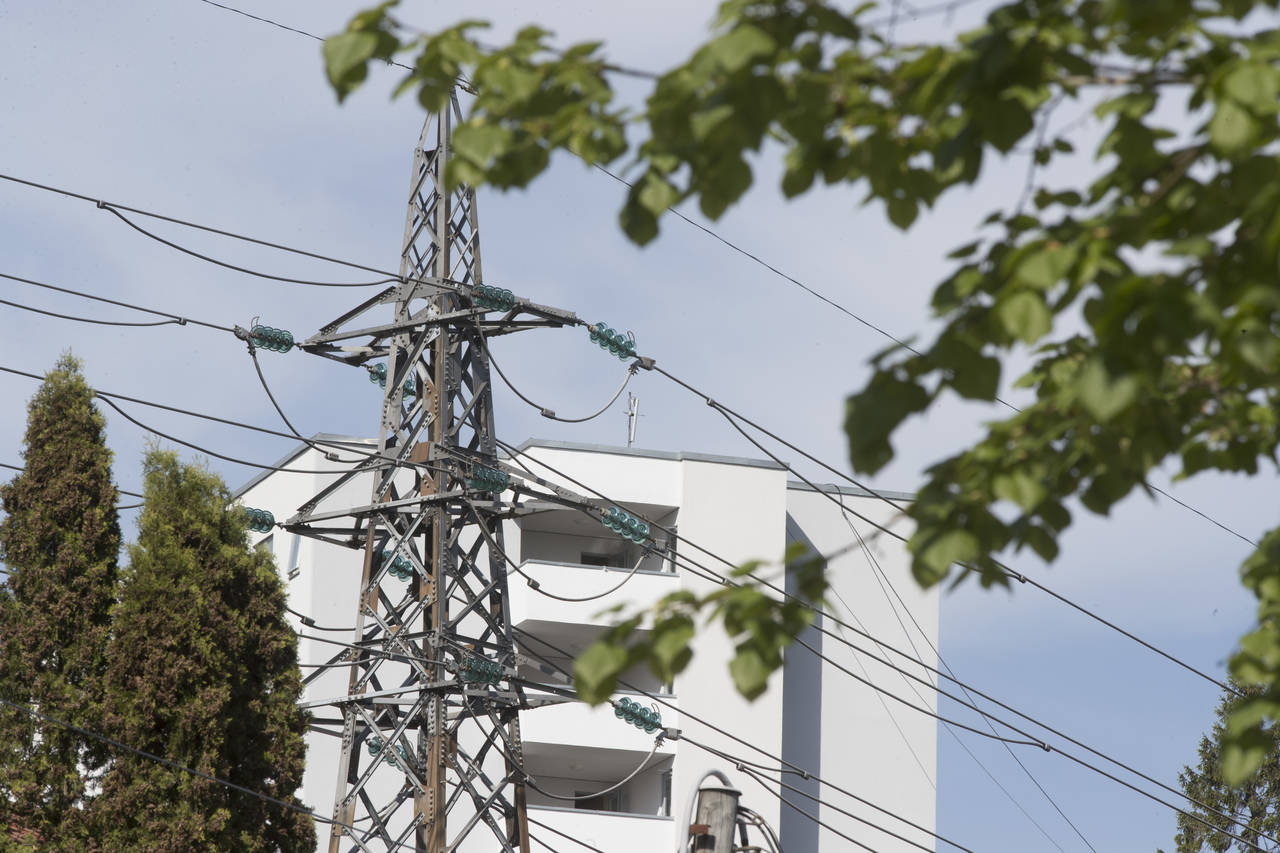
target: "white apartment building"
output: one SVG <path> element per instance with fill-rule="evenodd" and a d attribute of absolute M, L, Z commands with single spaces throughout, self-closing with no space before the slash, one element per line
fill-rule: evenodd
<path fill-rule="evenodd" d="M 685 809 L 707 771 L 720 770 L 742 794 L 741 801 L 779 832 L 786 853 L 832 853 L 853 848 L 843 834 L 877 851 L 916 849 L 875 828 L 879 825 L 932 850 L 935 840 L 896 816 L 931 831 L 935 828 L 936 722 L 932 717 L 884 695 L 868 683 L 933 712 L 937 695 L 873 659 L 891 655 L 855 633 L 843 632 L 864 654 L 810 628 L 802 638 L 828 660 L 795 644 L 763 696 L 750 703 L 737 694 L 727 669 L 733 645 L 718 624 L 698 632 L 691 665 L 673 684 L 662 685 L 647 671 L 628 674 L 633 686 L 663 699 L 662 724 L 739 760 L 777 767 L 778 758 L 823 780 L 790 773 L 766 785 L 735 767 L 735 763 L 675 738 L 660 741 L 616 717 L 613 709 L 568 702 L 520 712 L 524 767 L 544 791 L 577 800 L 557 799 L 529 788 L 528 807 L 535 834 L 559 851 L 585 850 L 565 836 L 611 853 L 655 853 L 683 849 Z M 582 491 L 540 461 L 609 496 L 624 509 L 677 530 L 682 540 L 663 553 L 646 555 L 628 581 L 598 600 L 572 604 L 541 593 L 581 598 L 616 587 L 642 556 L 636 546 L 577 509 L 550 510 L 505 523 L 505 548 L 539 590 L 513 571 L 509 577 L 510 616 L 520 651 L 565 668 L 611 621 L 602 612 L 618 602 L 641 606 L 677 589 L 705 593 L 716 585 L 675 564 L 688 560 L 727 573 L 713 554 L 735 564 L 762 559 L 761 574 L 781 578 L 780 560 L 789 543 L 800 542 L 821 553 L 841 552 L 828 566 L 830 611 L 868 634 L 937 666 L 938 597 L 921 591 L 908 574 L 906 548 L 857 517 L 906 531 L 895 509 L 862 491 L 821 486 L 851 510 L 847 517 L 831 498 L 789 478 L 774 461 L 532 440 L 521 446 L 522 458 L 548 481 Z M 346 694 L 347 668 L 320 669 L 353 635 L 327 629 L 353 626 L 363 552 L 276 530 L 255 538 L 271 549 L 286 580 L 290 607 L 312 624 L 294 618 L 309 704 Z M 281 522 L 332 481 L 331 475 L 277 472 L 258 477 L 236 493 L 245 505 L 269 510 Z M 332 813 L 341 742 L 331 735 L 311 734 L 301 799 L 321 816 Z M 299 469 L 340 469 L 311 447 L 301 445 L 278 464 Z M 352 506 L 368 501 L 370 480 L 345 485 Z M 623 689 L 618 695 L 651 706 L 651 697 Z M 341 715 L 317 703 L 312 713 L 332 719 Z M 328 828 L 318 824 L 319 849 L 327 849 Z M 532 666 L 524 675 L 534 682 L 543 676 Z"/>

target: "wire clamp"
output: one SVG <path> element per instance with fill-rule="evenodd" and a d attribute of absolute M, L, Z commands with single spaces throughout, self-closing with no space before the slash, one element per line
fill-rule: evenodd
<path fill-rule="evenodd" d="M 552 419 L 556 417 L 555 411 L 545 407 L 540 408 L 540 414 L 544 417 Z"/>

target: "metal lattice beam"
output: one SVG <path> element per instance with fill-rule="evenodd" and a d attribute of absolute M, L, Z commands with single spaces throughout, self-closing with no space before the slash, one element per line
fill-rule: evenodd
<path fill-rule="evenodd" d="M 301 345 L 308 351 L 354 365 L 386 364 L 377 455 L 341 474 L 288 521 L 286 529 L 364 550 L 346 694 L 324 702 L 342 713 L 341 753 L 329 847 L 330 852 L 406 849 L 436 853 L 456 850 L 474 832 L 493 838 L 479 849 L 523 853 L 529 850 L 518 711 L 545 703 L 537 699 L 531 704 L 515 675 L 519 663 L 511 632 L 501 520 L 522 511 L 521 496 L 599 511 L 598 504 L 526 476 L 497 459 L 486 337 L 525 329 L 578 323 L 573 314 L 519 300 L 499 313 L 479 306 L 471 295 L 481 280 L 480 232 L 474 191 L 444 188 L 451 127 L 459 111 L 455 100 L 449 113 L 428 118 L 415 153 L 399 282 L 330 323 Z M 515 498 L 507 502 L 475 483 L 476 468 L 508 475 Z M 345 484 L 373 476 L 371 497 L 358 505 L 333 508 Z M 488 681 L 474 679 L 476 665 L 501 667 Z"/>

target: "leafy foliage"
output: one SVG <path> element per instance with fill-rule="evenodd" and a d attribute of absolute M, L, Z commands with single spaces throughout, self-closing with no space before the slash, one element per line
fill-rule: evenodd
<path fill-rule="evenodd" d="M 1280 739 L 1273 725 L 1260 730 L 1265 743 L 1264 758 L 1256 770 L 1247 773 L 1241 783 L 1229 785 L 1222 774 L 1223 748 L 1233 712 L 1242 706 L 1242 699 L 1227 693 L 1219 705 L 1211 732 L 1200 741 L 1197 767 L 1185 767 L 1179 774 L 1179 782 L 1186 796 L 1203 805 L 1191 805 L 1188 809 L 1199 821 L 1179 814 L 1176 853 L 1198 853 L 1206 849 L 1221 852 L 1253 850 L 1222 833 L 1223 828 L 1240 836 L 1259 849 L 1273 851 L 1280 848 L 1259 836 L 1277 837 L 1280 830 Z M 1231 686 L 1247 696 L 1257 696 L 1261 689 L 1233 682 Z M 1219 814 L 1227 814 L 1244 825 L 1233 825 Z"/>
<path fill-rule="evenodd" d="M 1017 383 L 1035 393 L 1030 405 L 989 426 L 981 442 L 933 466 L 913 506 L 912 569 L 920 584 L 937 584 L 957 570 L 988 585 L 1008 583 L 998 555 L 1026 549 L 1053 561 L 1075 504 L 1104 515 L 1166 460 L 1177 460 L 1184 478 L 1206 470 L 1254 474 L 1263 460 L 1275 461 L 1280 432 L 1280 288 L 1275 285 L 1280 236 L 1280 30 L 1257 28 L 1252 12 L 1277 9 L 1280 0 L 1010 0 L 993 9 L 981 26 L 941 44 L 893 44 L 868 24 L 873 3 L 847 13 L 823 0 L 725 0 L 709 39 L 687 61 L 657 76 L 642 112 L 618 110 L 599 43 L 555 51 L 545 31 L 527 28 L 510 44 L 486 50 L 474 39 L 477 21 L 402 39 L 392 1 L 356 17 L 326 59 L 335 90 L 344 98 L 363 80 L 368 61 L 407 52 L 415 62 L 397 91 L 415 90 L 423 107 L 440 111 L 458 80 L 476 94 L 458 128 L 451 180 L 503 188 L 528 185 L 561 149 L 596 164 L 634 155 L 620 225 L 637 244 L 653 240 L 663 211 L 690 198 L 715 219 L 753 183 L 752 156 L 781 156 L 784 194 L 798 196 L 816 183 L 857 185 L 902 230 L 951 189 L 975 183 L 987 163 L 1025 145 L 1041 168 L 1074 151 L 1069 139 L 1048 135 L 1047 117 L 1062 103 L 1087 102 L 1105 128 L 1092 181 L 1082 189 L 1029 185 L 1028 202 L 974 224 L 979 238 L 950 255 L 957 265 L 933 293 L 942 331 L 926 349 L 882 352 L 867 385 L 848 399 L 845 427 L 854 468 L 872 474 L 893 459 L 893 432 L 945 396 L 994 401 L 1009 354 L 1031 350 L 1035 366 Z M 1238 779 L 1260 760 L 1261 721 L 1280 717 L 1280 535 L 1273 530 L 1243 567 L 1243 581 L 1259 598 L 1259 622 L 1231 663 L 1237 678 L 1267 686 L 1238 710 L 1224 748 L 1230 778 Z"/>
<path fill-rule="evenodd" d="M 124 743 L 290 803 L 302 777 L 307 716 L 295 706 L 301 692 L 295 637 L 284 619 L 284 592 L 270 556 L 247 547 L 243 512 L 229 506 L 230 496 L 222 481 L 205 469 L 181 464 L 173 453 L 152 450 L 145 462 L 145 501 L 137 544 L 131 547 L 114 621 L 105 691 L 104 732 Z M 97 841 L 103 850 L 202 851 L 311 851 L 316 843 L 310 817 L 126 752 L 116 756 L 91 814 Z"/>
<path fill-rule="evenodd" d="M 116 510 L 117 492 L 111 478 L 111 453 L 104 444 L 104 423 L 75 358 L 62 357 L 30 403 L 24 450 L 24 471 L 0 489 L 5 517 L 0 524 L 0 553 L 9 573 L 6 587 L 0 587 L 0 699 L 37 708 L 68 722 L 92 728 L 99 718 L 110 609 L 114 599 L 120 536 Z M 59 726 L 42 723 L 14 708 L 0 708 L 0 827 L 20 826 L 42 841 L 40 850 L 80 850 L 85 848 L 84 806 L 105 759 L 99 743 Z"/>
<path fill-rule="evenodd" d="M 596 705 L 607 700 L 616 689 L 620 676 L 636 665 L 646 664 L 661 683 L 671 683 L 688 665 L 693 655 L 690 644 L 696 634 L 699 618 L 708 623 L 719 621 L 734 643 L 734 654 L 728 666 L 738 692 L 752 701 L 767 690 L 769 676 L 782 665 L 782 653 L 812 620 L 814 606 L 821 605 L 826 588 L 825 560 L 800 545 L 792 545 L 784 556 L 784 570 L 796 580 L 797 596 L 784 599 L 763 590 L 757 582 L 762 563 L 749 562 L 733 570 L 730 583 L 702 596 L 686 589 L 668 594 L 647 610 L 627 614 L 580 655 L 574 665 L 574 685 L 581 698 Z"/>

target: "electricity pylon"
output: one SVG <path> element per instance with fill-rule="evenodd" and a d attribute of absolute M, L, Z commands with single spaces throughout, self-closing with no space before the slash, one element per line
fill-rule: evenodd
<path fill-rule="evenodd" d="M 399 282 L 336 319 L 302 344 L 304 350 L 364 368 L 385 387 L 377 452 L 339 476 L 284 525 L 289 530 L 364 550 L 347 693 L 332 702 L 342 711 L 341 751 L 329 851 L 409 850 L 438 853 L 460 849 L 529 853 L 518 710 L 532 707 L 517 677 L 500 522 L 517 510 L 501 500 L 515 470 L 497 460 L 487 338 L 534 327 L 578 324 L 574 314 L 532 304 L 482 283 L 479 222 L 473 189 L 445 189 L 452 125 L 461 116 L 456 100 L 440 115 L 429 116 L 415 151 Z M 368 504 L 328 508 L 349 492 L 342 487 L 372 473 L 373 489 Z M 494 844 L 469 839 L 472 833 L 496 839 Z M 390 318 L 369 317 L 390 307 Z"/>

